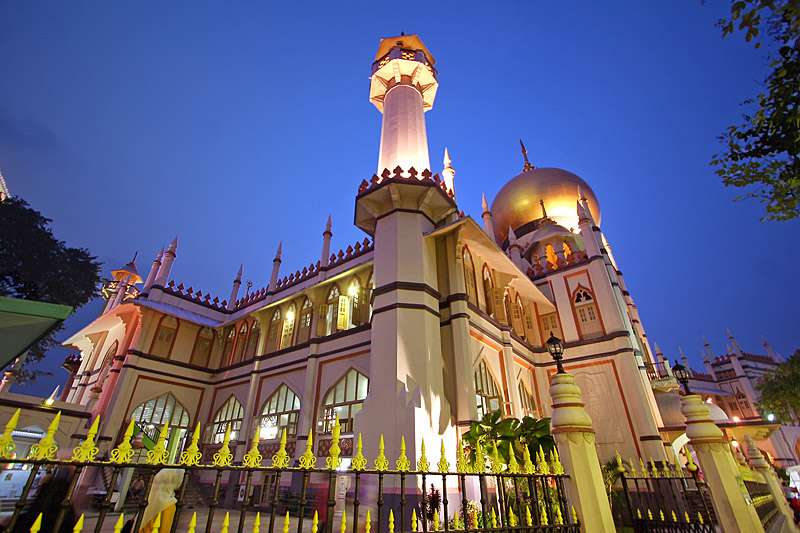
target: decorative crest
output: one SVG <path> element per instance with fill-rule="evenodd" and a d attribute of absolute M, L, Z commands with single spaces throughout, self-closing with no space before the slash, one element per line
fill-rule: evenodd
<path fill-rule="evenodd" d="M 565 474 L 565 469 L 560 461 L 560 457 L 558 453 L 558 450 L 555 446 L 551 451 L 551 455 L 550 459 L 552 472 L 557 475 L 561 475 Z"/>
<path fill-rule="evenodd" d="M 261 467 L 263 458 L 259 449 L 259 431 L 257 427 L 256 430 L 251 441 L 251 446 L 242 458 L 242 466 L 249 468 L 257 468 Z M 283 447 L 279 448 L 278 455 L 282 451 L 286 452 Z M 273 467 L 275 467 L 275 459 L 273 456 Z M 280 442 L 284 444 L 283 437 Z"/>
<path fill-rule="evenodd" d="M 493 508 L 492 506 L 490 515 L 491 525 L 492 529 L 496 529 L 498 526 L 497 521 L 497 517 L 494 506 Z"/>
<path fill-rule="evenodd" d="M 444 441 L 443 439 L 441 442 L 440 459 L 437 465 L 440 472 L 444 473 L 449 471 L 450 465 L 447 459 Z"/>
<path fill-rule="evenodd" d="M 333 470 L 337 469 L 341 463 L 340 455 L 341 451 L 339 444 L 340 438 L 340 432 L 341 430 L 338 415 L 336 415 L 332 431 L 332 436 L 331 445 L 329 451 L 329 455 L 326 459 L 326 468 Z"/>
<path fill-rule="evenodd" d="M 229 447 L 231 430 L 231 424 L 228 422 L 221 446 L 217 452 L 212 455 L 212 465 L 219 467 L 226 467 L 232 465 L 233 455 Z"/>
<path fill-rule="evenodd" d="M 417 470 L 420 471 L 426 472 L 430 470 L 430 465 L 428 460 L 426 456 L 424 437 L 421 441 L 420 456 L 417 462 Z"/>
<path fill-rule="evenodd" d="M 549 525 L 549 520 L 546 511 L 545 507 L 547 506 L 543 505 L 539 507 L 540 513 L 540 524 L 545 526 Z"/>
<path fill-rule="evenodd" d="M 351 467 L 353 471 L 361 471 L 365 470 L 368 462 L 366 458 L 363 453 L 363 449 L 362 436 L 360 431 L 357 438 L 356 450 L 356 454 L 352 457 Z"/>
<path fill-rule="evenodd" d="M 375 470 L 380 471 L 384 471 L 388 470 L 389 464 L 388 460 L 385 455 L 384 438 L 382 433 L 379 438 L 378 451 L 378 455 L 374 462 L 374 466 Z"/>
<path fill-rule="evenodd" d="M 625 465 L 624 467 L 623 461 L 620 454 L 618 450 L 615 450 L 616 469 L 618 473 L 623 474 L 626 472 Z"/>
<path fill-rule="evenodd" d="M 202 459 L 202 454 L 199 449 L 200 427 L 200 423 L 198 422 L 193 433 L 190 444 L 180 455 L 179 462 L 182 465 L 191 466 L 195 466 L 199 465 Z"/>
<path fill-rule="evenodd" d="M 134 453 L 130 442 L 132 438 L 134 429 L 134 421 L 131 419 L 119 445 L 111 451 L 110 458 L 110 462 L 114 464 L 122 464 L 131 462 Z"/>
<path fill-rule="evenodd" d="M 157 465 L 166 464 L 168 457 L 168 452 L 166 448 L 167 441 L 167 437 L 169 433 L 169 423 L 167 420 L 162 427 L 156 441 L 154 448 L 147 452 L 146 461 L 148 465 Z"/>
<path fill-rule="evenodd" d="M 475 456 L 474 461 L 472 465 L 472 473 L 481 473 L 485 472 L 485 459 L 482 447 L 480 441 L 477 441 L 475 448 Z"/>
<path fill-rule="evenodd" d="M 284 428 L 281 435 L 278 451 L 272 456 L 271 465 L 274 468 L 284 469 L 289 467 L 290 462 L 290 458 L 286 450 L 287 436 L 287 430 Z M 258 444 L 259 436 L 257 431 L 253 439 L 253 445 L 250 452 L 248 454 L 252 453 L 252 459 L 256 464 L 256 466 L 261 466 L 262 457 L 258 449 Z"/>
<path fill-rule="evenodd" d="M 554 505 L 555 510 L 555 514 L 554 521 L 555 525 L 563 525 L 564 522 L 563 517 L 561 510 L 561 507 L 557 502 L 555 506 Z"/>
<path fill-rule="evenodd" d="M 389 533 L 394 533 L 394 516 L 392 508 L 391 510 L 390 508 L 388 522 L 388 527 Z"/>
<path fill-rule="evenodd" d="M 508 518 L 509 525 L 512 527 L 516 527 L 518 525 L 518 521 L 516 515 L 514 514 L 513 507 L 509 507 Z"/>
<path fill-rule="evenodd" d="M 80 462 L 85 462 L 94 461 L 99 451 L 95 443 L 95 438 L 97 434 L 99 426 L 99 416 L 96 416 L 89 429 L 85 440 L 80 445 L 73 449 L 71 461 Z"/>
<path fill-rule="evenodd" d="M 525 474 L 535 474 L 536 470 L 531 458 L 529 447 L 526 443 L 523 448 L 523 468 Z"/>
<path fill-rule="evenodd" d="M 492 446 L 492 452 L 490 456 L 490 469 L 492 473 L 498 474 L 502 472 L 503 468 L 503 463 L 500 457 L 498 444 L 495 441 Z"/>
<path fill-rule="evenodd" d="M 509 462 L 507 466 L 508 473 L 512 474 L 516 474 L 520 473 L 520 468 L 516 458 L 516 455 L 512 444 L 509 448 Z"/>
<path fill-rule="evenodd" d="M 55 432 L 57 431 L 61 416 L 61 412 L 58 411 L 49 426 L 46 433 L 39 442 L 31 447 L 28 458 L 36 460 L 51 460 L 55 459 L 56 454 L 58 447 L 55 441 Z"/>
<path fill-rule="evenodd" d="M 395 463 L 396 470 L 402 472 L 406 472 L 410 470 L 411 465 L 409 460 L 406 454 L 406 446 L 404 436 L 401 436 L 400 453 L 398 458 Z"/>
<path fill-rule="evenodd" d="M 525 513 L 526 525 L 529 527 L 533 526 L 533 522 L 529 504 L 525 504 Z"/>
<path fill-rule="evenodd" d="M 471 469 L 463 450 L 463 442 L 457 445 L 456 452 L 456 469 L 458 473 L 469 473 Z"/>
<path fill-rule="evenodd" d="M 545 455 L 542 447 L 540 444 L 537 456 L 537 473 L 541 475 L 550 475 L 550 469 L 545 457 Z"/>
<path fill-rule="evenodd" d="M 0 436 L 0 458 L 8 459 L 13 458 L 15 451 L 15 444 L 12 437 L 12 434 L 18 424 L 20 413 L 20 408 L 17 408 L 6 424 L 3 432 Z"/>
<path fill-rule="evenodd" d="M 313 451 L 313 435 L 310 430 L 306 444 L 306 448 L 304 452 L 299 459 L 299 465 L 301 469 L 313 469 L 316 464 L 316 457 Z"/>
<path fill-rule="evenodd" d="M 438 509 L 435 509 L 433 514 L 432 529 L 434 531 L 439 531 L 440 529 L 440 520 L 439 513 Z"/>

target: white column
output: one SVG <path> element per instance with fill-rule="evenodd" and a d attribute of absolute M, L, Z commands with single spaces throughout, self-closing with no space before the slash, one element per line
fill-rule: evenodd
<path fill-rule="evenodd" d="M 430 167 L 422 96 L 417 89 L 408 85 L 402 84 L 391 87 L 385 95 L 384 102 L 379 161 L 377 172 L 379 176 L 386 169 L 392 170 L 398 165 L 405 171 L 412 167 L 419 172 Z"/>

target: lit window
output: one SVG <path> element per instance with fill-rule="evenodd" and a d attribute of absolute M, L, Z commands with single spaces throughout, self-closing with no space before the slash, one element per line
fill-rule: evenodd
<path fill-rule="evenodd" d="M 177 319 L 171 316 L 164 316 L 159 323 L 151 348 L 151 354 L 154 355 L 169 358 L 172 347 L 173 346 L 179 324 Z"/>
<path fill-rule="evenodd" d="M 246 348 L 244 354 L 244 359 L 248 360 L 254 357 L 257 348 L 260 335 L 260 324 L 258 319 L 253 321 L 247 341 Z"/>
<path fill-rule="evenodd" d="M 323 335 L 329 335 L 335 333 L 338 329 L 337 325 L 338 320 L 340 293 L 337 285 L 333 285 L 329 291 L 325 306 L 324 325 Z"/>
<path fill-rule="evenodd" d="M 477 290 L 475 276 L 475 269 L 472 257 L 468 249 L 465 246 L 462 253 L 463 267 L 465 279 L 465 283 L 468 301 L 474 305 L 478 306 L 477 295 Z"/>
<path fill-rule="evenodd" d="M 595 338 L 603 335 L 602 327 L 594 300 L 593 296 L 589 290 L 579 286 L 574 293 L 573 300 L 578 318 L 578 327 L 583 338 Z"/>
<path fill-rule="evenodd" d="M 557 337 L 563 340 L 563 336 L 559 324 L 557 314 L 554 312 L 546 314 L 540 316 L 540 322 L 542 339 L 548 339 L 551 333 Z"/>
<path fill-rule="evenodd" d="M 301 308 L 300 316 L 298 322 L 297 342 L 300 343 L 308 341 L 310 336 L 313 312 L 313 307 L 309 299 L 306 297 Z"/>
<path fill-rule="evenodd" d="M 327 393 L 324 397 L 322 419 L 318 423 L 320 427 L 320 433 L 331 433 L 337 415 L 338 416 L 342 433 L 353 433 L 353 417 L 363 408 L 363 401 L 367 396 L 369 381 L 367 377 L 354 369 L 350 369 Z"/>
<path fill-rule="evenodd" d="M 348 296 L 350 301 L 349 326 L 352 327 L 362 324 L 364 320 L 362 313 L 365 296 L 358 280 L 359 279 L 354 279 L 348 288 Z"/>
<path fill-rule="evenodd" d="M 217 443 L 221 443 L 224 439 L 225 433 L 229 423 L 231 427 L 230 440 L 237 440 L 241 427 L 244 411 L 242 404 L 237 400 L 235 396 L 231 396 L 220 408 L 215 415 L 213 423 L 213 433 L 212 442 Z"/>
<path fill-rule="evenodd" d="M 235 330 L 233 326 L 227 326 L 223 331 L 223 335 L 224 343 L 223 341 L 222 364 L 227 365 L 231 359 L 234 345 L 235 337 Z"/>
<path fill-rule="evenodd" d="M 280 346 L 281 349 L 291 346 L 294 331 L 296 314 L 295 304 L 292 304 L 287 310 L 283 324 Z"/>
<path fill-rule="evenodd" d="M 266 401 L 262 407 L 259 434 L 260 439 L 278 439 L 285 428 L 288 437 L 296 436 L 297 426 L 300 410 L 300 401 L 296 394 L 283 383 Z"/>
<path fill-rule="evenodd" d="M 474 372 L 474 380 L 478 418 L 482 419 L 484 415 L 500 409 L 501 403 L 499 389 L 487 367 L 486 362 L 482 359 Z"/>
<path fill-rule="evenodd" d="M 155 441 L 163 425 L 168 422 L 172 429 L 185 429 L 189 427 L 189 416 L 186 410 L 176 399 L 171 393 L 167 393 L 142 403 L 134 409 L 130 417 L 139 428 L 149 437 Z"/>
<path fill-rule="evenodd" d="M 214 339 L 214 333 L 212 329 L 207 327 L 202 327 L 198 332 L 194 347 L 190 361 L 193 364 L 204 366 L 208 366 Z"/>

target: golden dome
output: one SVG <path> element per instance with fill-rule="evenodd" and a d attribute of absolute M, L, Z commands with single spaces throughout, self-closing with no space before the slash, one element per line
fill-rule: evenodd
<path fill-rule="evenodd" d="M 600 225 L 600 211 L 598 202 L 590 186 L 577 175 L 559 168 L 534 168 L 522 172 L 503 186 L 494 199 L 491 207 L 496 240 L 501 243 L 507 238 L 508 228 L 512 227 L 520 238 L 527 231 L 517 232 L 517 229 L 535 220 L 542 218 L 542 208 L 539 201 L 543 201 L 547 216 L 558 224 L 569 229 L 578 228 L 578 218 L 576 208 L 576 202 L 580 194 L 587 198 L 590 211 L 596 223 Z"/>

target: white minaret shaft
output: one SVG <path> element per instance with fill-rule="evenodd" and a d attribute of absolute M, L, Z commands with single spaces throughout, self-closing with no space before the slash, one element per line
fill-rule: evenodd
<path fill-rule="evenodd" d="M 433 57 L 417 35 L 383 38 L 372 67 L 370 99 L 383 114 L 379 158 L 377 172 L 378 176 L 387 168 L 390 172 L 399 165 L 405 173 L 412 167 L 419 173 L 426 169 L 431 170 L 428 148 L 424 112 L 432 108 L 437 86 Z"/>

